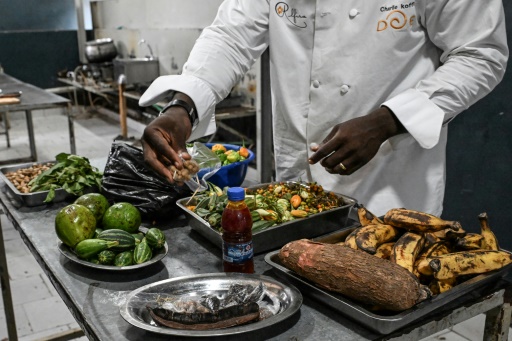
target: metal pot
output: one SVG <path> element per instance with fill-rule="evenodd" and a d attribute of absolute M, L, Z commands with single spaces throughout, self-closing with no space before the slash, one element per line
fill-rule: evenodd
<path fill-rule="evenodd" d="M 111 38 L 102 38 L 91 41 L 85 43 L 85 53 L 87 60 L 91 63 L 100 63 L 112 61 L 117 55 L 117 50 L 113 41 Z"/>

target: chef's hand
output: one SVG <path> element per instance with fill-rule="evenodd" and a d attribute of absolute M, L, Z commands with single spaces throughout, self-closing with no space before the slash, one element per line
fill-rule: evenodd
<path fill-rule="evenodd" d="M 177 106 L 172 106 L 160 116 L 155 119 L 145 128 L 142 139 L 142 143 L 144 158 L 145 162 L 159 174 L 169 180 L 169 182 L 174 183 L 173 175 L 169 168 L 172 164 L 179 170 L 183 169 L 183 160 L 190 160 L 191 156 L 187 153 L 186 146 L 186 142 L 191 133 L 192 127 L 188 113 L 184 108 Z M 187 96 L 178 92 L 173 98 L 184 100 L 193 106 L 192 100 Z"/>
<path fill-rule="evenodd" d="M 357 118 L 336 125 L 320 145 L 311 146 L 311 150 L 316 152 L 309 159 L 309 164 L 315 164 L 320 161 L 320 163 L 329 173 L 333 174 L 350 175 L 365 165 L 375 156 L 383 142 L 393 136 L 406 132 L 406 130 L 393 113 L 386 107 L 381 107 L 362 117 Z"/>

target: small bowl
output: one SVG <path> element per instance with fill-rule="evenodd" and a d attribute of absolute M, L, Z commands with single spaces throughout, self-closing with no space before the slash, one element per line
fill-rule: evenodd
<path fill-rule="evenodd" d="M 255 156 L 253 152 L 249 149 L 249 155 L 247 159 L 227 165 L 223 166 L 212 176 L 207 180 L 221 188 L 228 187 L 237 187 L 241 185 L 244 181 L 249 163 L 253 160 Z M 228 144 L 221 144 L 228 150 L 234 150 L 236 151 L 240 149 L 240 146 Z M 207 173 L 208 169 L 201 169 L 198 173 L 199 178 L 201 178 Z M 206 146 L 211 149 L 215 143 L 205 143 Z"/>

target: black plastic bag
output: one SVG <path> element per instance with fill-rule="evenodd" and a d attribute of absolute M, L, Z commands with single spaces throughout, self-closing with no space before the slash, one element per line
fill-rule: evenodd
<path fill-rule="evenodd" d="M 165 179 L 152 170 L 144 161 L 143 156 L 143 152 L 137 148 L 122 142 L 113 142 L 105 168 L 102 181 L 102 194 L 111 202 L 129 202 L 139 209 L 143 217 L 147 219 L 158 218 L 169 214 L 178 212 L 179 208 L 176 205 L 176 201 L 182 198 L 193 195 L 188 186 L 179 186 L 171 184 Z"/>

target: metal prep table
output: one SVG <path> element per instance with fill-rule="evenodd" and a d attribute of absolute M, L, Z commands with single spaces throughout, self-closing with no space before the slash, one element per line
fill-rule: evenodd
<path fill-rule="evenodd" d="M 0 165 L 26 162 L 37 161 L 37 152 L 35 142 L 34 130 L 32 116 L 32 111 L 57 107 L 63 107 L 68 117 L 69 132 L 70 138 L 71 153 L 75 155 L 76 151 L 74 132 L 73 119 L 69 106 L 70 100 L 32 85 L 23 82 L 15 78 L 4 73 L 0 75 L 0 89 L 2 89 L 2 93 L 8 93 L 21 91 L 20 103 L 12 104 L 0 105 L 0 112 L 25 112 L 30 148 L 30 156 L 22 158 L 6 160 L 0 158 Z"/>
<path fill-rule="evenodd" d="M 170 216 L 168 222 L 159 226 L 165 233 L 169 246 L 169 253 L 162 261 L 132 272 L 109 272 L 92 269 L 70 261 L 58 252 L 54 223 L 56 212 L 69 203 L 64 202 L 35 207 L 22 207 L 6 190 L 5 184 L 0 183 L 0 207 L 14 226 L 58 292 L 87 337 L 92 340 L 167 340 L 168 336 L 151 333 L 135 327 L 124 321 L 119 312 L 119 307 L 124 301 L 124 297 L 131 291 L 147 284 L 174 277 L 221 271 L 222 266 L 219 249 L 189 227 L 183 215 Z M 333 311 L 305 295 L 301 310 L 290 318 L 269 328 L 231 337 L 223 337 L 222 340 L 238 340 L 242 337 L 251 340 L 418 340 L 480 314 L 487 313 L 485 340 L 506 340 L 510 323 L 510 300 L 511 284 L 505 280 L 501 280 L 492 287 L 455 301 L 444 309 L 390 335 L 377 335 L 355 322 Z M 0 264 L 2 272 L 2 288 L 6 312 L 12 308 L 3 240 L 0 228 Z M 255 273 L 276 277 L 271 267 L 264 262 L 264 254 L 255 256 Z M 17 340 L 13 314 L 6 313 L 10 340 Z"/>

